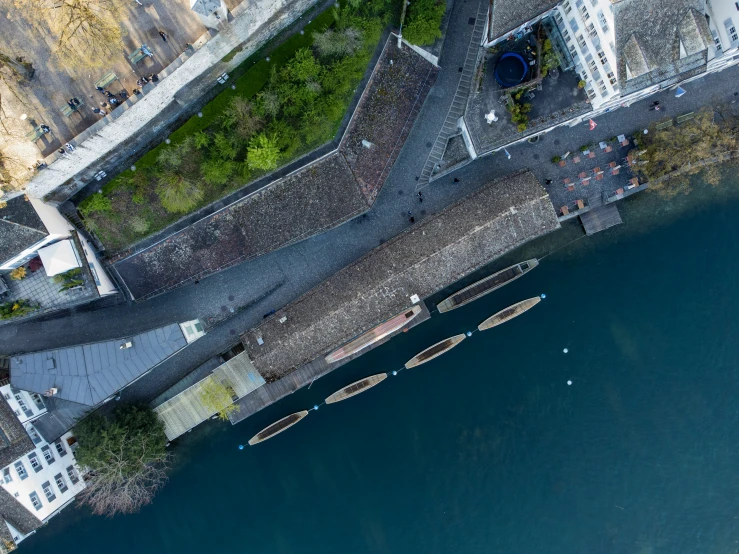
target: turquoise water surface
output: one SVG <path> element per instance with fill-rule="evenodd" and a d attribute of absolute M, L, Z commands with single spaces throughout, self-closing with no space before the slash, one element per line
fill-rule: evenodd
<path fill-rule="evenodd" d="M 26 553 L 321 553 L 507 553 L 568 554 L 735 553 L 739 546 L 739 370 L 738 275 L 739 199 L 733 193 L 738 183 L 727 181 L 721 188 L 705 188 L 666 203 L 651 192 L 620 206 L 626 224 L 556 251 L 530 274 L 468 306 L 431 319 L 235 427 L 211 421 L 180 441 L 170 482 L 153 503 L 138 514 L 107 519 L 89 516 L 85 509 L 69 508 L 19 547 Z M 416 369 L 405 371 L 352 400 L 324 407 L 275 439 L 240 452 L 237 447 L 272 420 L 317 403 L 343 385 L 369 374 L 396 369 L 420 350 L 447 336 L 474 329 L 484 318 L 514 302 L 542 293 L 548 298 L 526 314 L 498 328 L 475 334 L 445 356 Z M 497 264 L 547 253 L 581 234 L 575 223 L 552 236 L 532 244 Z"/>

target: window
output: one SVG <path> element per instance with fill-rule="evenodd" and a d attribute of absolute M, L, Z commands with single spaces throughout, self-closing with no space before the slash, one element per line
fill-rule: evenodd
<path fill-rule="evenodd" d="M 572 44 L 569 45 L 569 50 L 573 58 L 576 58 L 577 56 L 577 52 L 575 46 Z"/>
<path fill-rule="evenodd" d="M 587 52 L 587 43 L 582 35 L 577 35 L 577 40 L 579 45 L 583 51 L 583 52 Z"/>
<path fill-rule="evenodd" d="M 45 406 L 41 397 L 38 393 L 34 393 L 33 392 L 32 397 L 39 410 L 44 410 Z"/>
<path fill-rule="evenodd" d="M 43 467 L 41 463 L 35 453 L 31 453 L 28 457 L 31 465 L 33 469 L 37 472 L 41 471 L 42 467 Z"/>
<path fill-rule="evenodd" d="M 52 453 L 49 446 L 47 445 L 46 445 L 41 449 L 44 457 L 49 464 L 53 463 L 55 461 Z"/>
<path fill-rule="evenodd" d="M 42 507 L 42 504 L 38 496 L 35 491 L 29 494 L 29 496 L 34 507 L 37 511 Z"/>
<path fill-rule="evenodd" d="M 10 400 L 10 395 L 7 393 L 5 393 L 4 396 L 6 400 Z"/>
<path fill-rule="evenodd" d="M 576 33 L 579 31 L 579 27 L 575 19 L 573 18 L 572 17 L 569 21 L 570 26 L 573 32 Z"/>
<path fill-rule="evenodd" d="M 559 12 L 555 12 L 555 20 L 559 26 L 562 26 L 563 24 L 563 20 L 562 16 Z"/>
<path fill-rule="evenodd" d="M 732 42 L 738 41 L 739 39 L 736 29 L 734 26 L 727 28 Z"/>
<path fill-rule="evenodd" d="M 591 59 L 589 62 L 589 66 L 592 71 L 597 71 L 597 65 L 595 61 L 596 60 Z"/>
<path fill-rule="evenodd" d="M 73 466 L 68 466 L 66 469 L 67 474 L 69 478 L 73 485 L 78 483 L 79 482 L 79 478 L 75 469 Z"/>
<path fill-rule="evenodd" d="M 609 27 L 606 19 L 603 12 L 599 10 L 598 15 L 598 17 L 600 25 L 604 33 L 606 33 L 609 31 Z"/>
<path fill-rule="evenodd" d="M 596 97 L 596 94 L 594 90 L 589 88 L 585 90 L 589 98 L 592 100 Z"/>
<path fill-rule="evenodd" d="M 5 482 L 5 483 L 9 483 L 13 481 L 10 471 L 9 467 L 7 467 L 3 469 L 3 478 Z"/>
<path fill-rule="evenodd" d="M 15 462 L 14 466 L 18 475 L 21 480 L 25 480 L 28 476 L 28 475 L 22 462 L 18 461 L 19 462 Z"/>
<path fill-rule="evenodd" d="M 607 78 L 608 78 L 611 85 L 615 85 L 617 81 L 613 72 L 609 72 L 608 74 L 607 72 Z"/>
<path fill-rule="evenodd" d="M 61 473 L 58 473 L 54 478 L 57 486 L 62 494 L 66 492 L 68 488 L 64 479 Z"/>
<path fill-rule="evenodd" d="M 67 453 L 61 441 L 57 441 L 55 444 L 55 447 L 60 457 L 64 457 Z"/>
<path fill-rule="evenodd" d="M 604 82 L 602 80 L 598 82 L 598 83 L 601 94 L 605 94 L 607 92 L 607 88 Z"/>
<path fill-rule="evenodd" d="M 597 36 L 597 32 L 593 23 L 589 23 L 586 28 L 588 32 L 591 37 L 595 37 Z"/>
<path fill-rule="evenodd" d="M 565 2 L 563 5 L 564 14 L 566 15 L 570 13 L 571 9 L 571 4 L 570 6 L 569 2 Z"/>
<path fill-rule="evenodd" d="M 583 21 L 588 21 L 590 17 L 589 13 L 586 6 L 582 5 L 580 8 L 580 10 L 582 17 Z"/>
<path fill-rule="evenodd" d="M 608 61 L 606 55 L 603 51 L 598 51 L 597 54 L 599 58 L 599 60 L 602 65 L 606 65 Z"/>
<path fill-rule="evenodd" d="M 562 35 L 565 40 L 565 41 L 570 42 L 571 38 L 569 32 L 565 29 L 564 31 L 563 29 Z"/>
<path fill-rule="evenodd" d="M 47 482 L 43 483 L 42 488 L 44 493 L 49 503 L 53 502 L 56 498 L 50 483 L 48 480 Z"/>
<path fill-rule="evenodd" d="M 28 431 L 30 436 L 32 440 L 35 444 L 39 444 L 41 441 L 41 439 L 33 426 L 29 426 Z"/>

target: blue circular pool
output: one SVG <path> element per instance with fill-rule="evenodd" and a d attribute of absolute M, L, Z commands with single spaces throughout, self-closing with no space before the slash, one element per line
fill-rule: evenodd
<path fill-rule="evenodd" d="M 504 88 L 512 87 L 521 83 L 526 77 L 528 70 L 528 64 L 522 56 L 516 53 L 509 52 L 504 54 L 497 63 L 495 67 L 494 76 L 497 82 Z"/>

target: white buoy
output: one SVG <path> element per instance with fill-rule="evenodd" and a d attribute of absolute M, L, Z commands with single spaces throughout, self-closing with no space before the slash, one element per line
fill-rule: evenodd
<path fill-rule="evenodd" d="M 569 352 L 568 348 L 564 348 L 563 351 L 563 353 L 567 354 Z"/>
<path fill-rule="evenodd" d="M 541 299 L 545 299 L 546 298 L 546 294 L 542 293 L 540 296 Z"/>
<path fill-rule="evenodd" d="M 396 376 L 398 372 L 396 371 L 392 371 L 392 375 L 395 376 Z"/>
<path fill-rule="evenodd" d="M 316 410 L 320 409 L 319 408 L 319 407 L 318 405 L 314 405 L 313 409 Z"/>
<path fill-rule="evenodd" d="M 472 336 L 472 332 L 468 331 L 466 334 L 467 338 L 468 337 Z"/>
<path fill-rule="evenodd" d="M 568 386 L 571 386 L 572 385 L 572 381 L 570 380 L 568 380 L 567 383 Z"/>

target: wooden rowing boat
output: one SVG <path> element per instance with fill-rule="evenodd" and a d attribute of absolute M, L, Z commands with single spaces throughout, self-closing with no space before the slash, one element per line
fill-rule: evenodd
<path fill-rule="evenodd" d="M 419 353 L 406 363 L 405 366 L 408 369 L 412 368 L 427 362 L 445 353 L 457 345 L 466 338 L 464 333 L 445 339 L 433 345 Z"/>
<path fill-rule="evenodd" d="M 368 331 L 327 355 L 325 359 L 327 363 L 332 363 L 352 355 L 369 346 L 381 340 L 390 334 L 401 328 L 421 313 L 421 306 L 413 306 L 413 307 Z"/>
<path fill-rule="evenodd" d="M 478 330 L 483 331 L 504 323 L 522 314 L 533 307 L 541 301 L 539 296 L 527 299 L 514 304 L 498 312 L 486 319 L 478 326 Z"/>
<path fill-rule="evenodd" d="M 364 392 L 383 381 L 388 375 L 384 373 L 381 373 L 364 378 L 348 385 L 337 391 L 325 399 L 326 404 L 335 403 L 347 399 Z"/>
<path fill-rule="evenodd" d="M 437 305 L 439 312 L 443 313 L 467 304 L 517 279 L 538 265 L 538 259 L 531 259 L 508 267 L 470 285 L 448 297 Z"/>
<path fill-rule="evenodd" d="M 308 415 L 308 411 L 304 410 L 286 416 L 266 427 L 261 431 L 252 437 L 248 442 L 249 445 L 254 445 L 273 437 L 291 427 Z"/>

